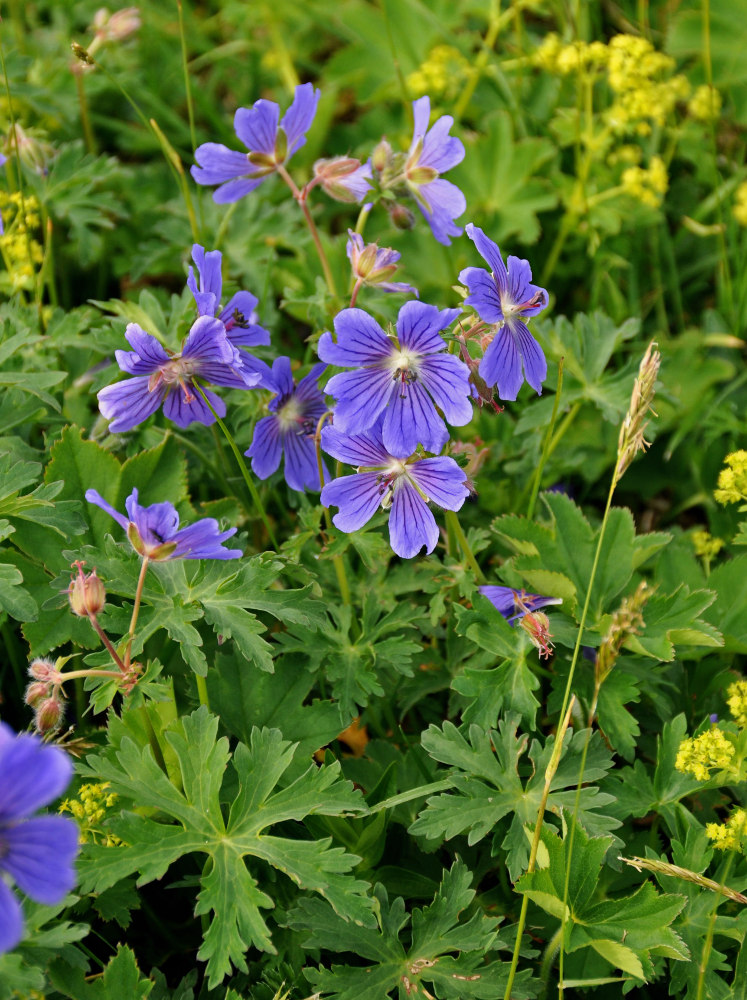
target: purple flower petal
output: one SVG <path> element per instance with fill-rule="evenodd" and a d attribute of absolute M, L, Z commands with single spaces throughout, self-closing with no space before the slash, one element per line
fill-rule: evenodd
<path fill-rule="evenodd" d="M 365 368 L 350 372 L 342 373 L 332 377 L 325 386 L 325 391 L 335 396 L 338 400 L 335 410 L 335 420 L 339 429 L 348 434 L 357 434 L 366 431 L 373 425 L 391 397 L 394 386 L 391 370 L 380 368 Z"/>
<path fill-rule="evenodd" d="M 430 99 L 427 95 L 413 101 L 414 133 L 410 151 L 412 152 L 419 139 L 424 139 L 430 120 Z"/>
<path fill-rule="evenodd" d="M 199 166 L 191 166 L 191 173 L 194 180 L 199 184 L 204 185 L 221 184 L 247 174 L 251 172 L 251 165 L 248 160 L 246 154 L 228 149 L 225 145 L 216 143 L 206 143 L 199 146 L 195 152 L 195 158 Z"/>
<path fill-rule="evenodd" d="M 503 291 L 508 288 L 508 274 L 498 245 L 488 238 L 481 229 L 470 222 L 465 228 L 465 232 L 474 243 L 479 253 L 488 264 L 499 290 Z"/>
<path fill-rule="evenodd" d="M 303 491 L 307 489 L 316 491 L 321 489 L 315 444 L 312 436 L 290 433 L 284 438 L 284 453 L 285 457 L 284 470 L 285 479 L 289 487 L 294 490 Z"/>
<path fill-rule="evenodd" d="M 541 395 L 543 382 L 547 374 L 547 366 L 544 354 L 540 346 L 525 324 L 519 320 L 514 319 L 511 324 L 512 332 L 518 341 L 523 364 L 526 381 Z"/>
<path fill-rule="evenodd" d="M 34 812 L 58 798 L 70 782 L 73 771 L 72 764 L 67 754 L 58 747 L 42 743 L 36 736 L 23 734 L 4 742 L 0 751 L 0 825 L 23 820 Z M 7 733 L 8 727 L 0 724 Z"/>
<path fill-rule="evenodd" d="M 393 352 L 392 342 L 379 325 L 367 312 L 358 308 L 346 308 L 339 312 L 334 319 L 337 342 L 335 343 L 329 333 L 322 334 L 317 347 L 317 353 L 321 360 L 331 364 L 342 366 L 356 366 L 375 363 L 391 356 Z"/>
<path fill-rule="evenodd" d="M 356 435 L 352 436 L 344 433 L 336 426 L 326 425 L 322 430 L 321 441 L 323 450 L 337 460 L 358 467 L 384 467 L 390 464 L 391 457 L 379 439 L 375 437 L 373 433 Z"/>
<path fill-rule="evenodd" d="M 121 369 L 131 375 L 143 375 L 150 374 L 155 371 L 170 360 L 169 356 L 156 338 L 142 330 L 138 324 L 131 323 L 126 327 L 125 337 L 134 350 L 130 352 L 116 349 L 115 356 Z"/>
<path fill-rule="evenodd" d="M 483 321 L 492 324 L 502 321 L 504 317 L 502 306 L 496 283 L 491 275 L 484 268 L 468 267 L 460 272 L 459 279 L 469 290 L 470 294 L 465 300 L 465 305 L 473 307 Z"/>
<path fill-rule="evenodd" d="M 477 588 L 511 624 L 526 614 L 546 606 L 562 604 L 562 599 L 532 594 L 522 590 L 517 590 L 508 587 L 487 585 Z"/>
<path fill-rule="evenodd" d="M 321 493 L 321 502 L 325 507 L 338 506 L 339 512 L 333 516 L 333 523 L 342 531 L 349 532 L 357 530 L 367 523 L 379 507 L 381 500 L 380 475 L 376 472 L 369 472 L 338 478 L 325 485 Z"/>
<path fill-rule="evenodd" d="M 307 375 L 299 381 L 295 391 L 296 397 L 301 400 L 313 400 L 321 405 L 322 407 L 319 418 L 326 408 L 323 404 L 323 398 L 318 383 L 321 376 L 327 367 L 325 363 L 316 363 Z"/>
<path fill-rule="evenodd" d="M 288 143 L 288 149 L 286 160 L 306 142 L 306 134 L 314 119 L 321 94 L 320 90 L 315 90 L 311 83 L 296 86 L 294 100 L 281 120 L 281 125 L 287 137 Z"/>
<path fill-rule="evenodd" d="M 216 305 L 220 302 L 222 287 L 222 253 L 217 250 L 206 252 L 203 246 L 195 243 L 192 248 L 192 258 L 199 275 L 199 290 L 203 293 L 211 293 L 214 297 Z"/>
<path fill-rule="evenodd" d="M 431 354 L 445 350 L 447 345 L 440 332 L 451 324 L 460 314 L 461 309 L 447 309 L 440 311 L 437 307 L 414 301 L 404 304 L 399 311 L 396 327 L 399 341 L 403 348 L 423 354 Z"/>
<path fill-rule="evenodd" d="M 29 819 L 20 824 L 0 831 L 0 842 L 4 843 L 5 850 L 0 862 L 0 867 L 8 872 L 22 891 L 37 902 L 52 906 L 61 902 L 74 886 L 76 881 L 73 861 L 79 850 L 77 825 L 73 820 L 60 816 L 49 815 Z"/>
<path fill-rule="evenodd" d="M 454 122 L 453 116 L 445 115 L 438 119 L 424 137 L 423 149 L 419 161 L 419 165 L 435 168 L 439 173 L 443 173 L 455 166 L 464 159 L 465 151 L 463 144 L 459 139 L 448 134 Z"/>
<path fill-rule="evenodd" d="M 393 551 L 402 558 L 413 558 L 425 546 L 427 554 L 433 551 L 440 535 L 433 514 L 413 486 L 404 480 L 399 480 L 395 489 L 389 522 L 390 541 Z"/>
<path fill-rule="evenodd" d="M 209 407 L 193 386 L 187 398 L 181 387 L 176 387 L 167 394 L 163 404 L 163 411 L 165 416 L 180 427 L 185 428 L 194 422 L 199 422 L 207 426 L 213 425 L 215 418 Z M 215 412 L 222 419 L 226 413 L 226 407 L 224 401 L 203 386 L 203 391 L 208 398 Z"/>
<path fill-rule="evenodd" d="M 290 358 L 286 356 L 276 358 L 272 365 L 272 385 L 273 389 L 278 395 L 278 401 L 282 398 L 291 395 L 294 390 L 294 382 Z"/>
<path fill-rule="evenodd" d="M 469 368 L 455 356 L 444 353 L 426 357 L 419 364 L 419 378 L 436 404 L 442 411 L 447 421 L 456 426 L 463 426 L 471 421 L 473 413 L 470 397 Z"/>
<path fill-rule="evenodd" d="M 384 445 L 391 455 L 401 458 L 406 458 L 414 452 L 419 443 L 428 451 L 439 452 L 448 438 L 448 432 L 425 389 L 417 380 L 406 385 L 402 393 L 395 385 L 391 394 L 390 404 L 385 413 L 382 438 Z"/>
<path fill-rule="evenodd" d="M 459 188 L 450 182 L 440 178 L 420 186 L 419 191 L 420 196 L 428 206 L 428 210 L 418 201 L 420 209 L 430 226 L 436 240 L 444 245 L 449 246 L 451 242 L 449 237 L 461 235 L 462 229 L 454 225 L 454 219 L 463 214 L 466 209 L 466 198 Z"/>
<path fill-rule="evenodd" d="M 267 175 L 263 175 L 257 178 L 244 178 L 233 180 L 223 184 L 214 191 L 213 195 L 213 199 L 216 204 L 228 204 L 237 201 L 260 186 L 267 179 Z"/>
<path fill-rule="evenodd" d="M 109 429 L 113 434 L 130 430 L 154 414 L 163 401 L 166 390 L 162 384 L 151 390 L 149 388 L 150 380 L 148 376 L 127 379 L 122 382 L 106 387 L 98 392 L 99 407 L 103 416 L 110 421 Z"/>
<path fill-rule="evenodd" d="M 435 457 L 414 462 L 408 468 L 408 474 L 426 494 L 428 498 L 443 508 L 455 511 L 460 509 L 469 493 L 466 483 L 466 474 L 453 459 L 446 457 Z"/>
<path fill-rule="evenodd" d="M 4 881 L 0 877 L 0 955 L 13 949 L 21 941 L 23 934 L 23 917 L 20 904 Z"/>
<path fill-rule="evenodd" d="M 209 316 L 200 316 L 193 325 L 182 349 L 181 358 L 199 361 L 201 371 L 203 363 L 217 362 L 231 365 L 236 359 L 236 351 L 228 341 L 223 323 L 219 319 Z"/>
<path fill-rule="evenodd" d="M 479 365 L 478 372 L 488 386 L 496 386 L 500 399 L 511 401 L 516 399 L 523 381 L 521 360 L 515 339 L 507 325 L 497 330 Z"/>
<path fill-rule="evenodd" d="M 234 118 L 234 129 L 238 137 L 250 151 L 272 156 L 275 151 L 279 114 L 279 106 L 274 102 L 261 99 L 256 101 L 251 109 L 243 108 L 237 109 Z"/>
<path fill-rule="evenodd" d="M 221 533 L 217 520 L 211 518 L 204 518 L 176 532 L 169 540 L 178 544 L 170 558 L 187 558 L 191 559 L 212 558 L 222 560 L 240 558 L 244 553 L 239 549 L 230 550 L 222 547 L 222 543 L 237 533 L 237 528 L 231 528 Z"/>
<path fill-rule="evenodd" d="M 175 507 L 169 501 L 158 503 L 143 508 L 139 503 L 139 492 L 137 488 L 133 488 L 132 494 L 124 501 L 130 524 L 135 523 L 142 540 L 149 546 L 157 546 L 168 540 L 172 540 L 175 533 L 179 527 L 179 515 Z"/>
<path fill-rule="evenodd" d="M 94 489 L 88 489 L 85 494 L 85 498 L 88 502 L 98 506 L 114 518 L 123 530 L 127 531 L 128 527 L 129 521 L 111 505 Z"/>
<path fill-rule="evenodd" d="M 266 479 L 276 471 L 280 463 L 282 452 L 282 444 L 278 418 L 274 415 L 265 417 L 258 421 L 255 427 L 252 443 L 244 454 L 252 459 L 251 463 L 252 471 L 262 480 Z"/>

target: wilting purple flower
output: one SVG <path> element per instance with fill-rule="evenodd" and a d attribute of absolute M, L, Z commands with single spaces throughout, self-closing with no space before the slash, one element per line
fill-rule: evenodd
<path fill-rule="evenodd" d="M 392 282 L 387 280 L 396 270 L 401 254 L 390 248 L 381 248 L 375 243 L 365 244 L 361 234 L 348 229 L 349 238 L 346 247 L 346 252 L 351 264 L 351 269 L 357 285 L 377 287 L 386 292 L 410 292 L 418 296 L 418 290 L 409 284 L 402 282 Z"/>
<path fill-rule="evenodd" d="M 321 489 L 314 437 L 318 422 L 327 409 L 323 396 L 318 387 L 318 380 L 326 366 L 318 363 L 295 387 L 289 357 L 280 357 L 273 362 L 270 382 L 277 394 L 268 405 L 271 415 L 258 420 L 250 448 L 244 453 L 252 459 L 252 470 L 261 479 L 267 479 L 277 468 L 284 453 L 284 475 L 287 483 L 293 490 Z"/>
<path fill-rule="evenodd" d="M 467 366 L 457 358 L 445 352 L 447 345 L 440 333 L 459 315 L 460 309 L 439 310 L 433 306 L 410 300 L 400 309 L 396 326 L 397 336 L 388 336 L 368 312 L 355 308 L 343 309 L 334 319 L 337 343 L 327 331 L 321 336 L 318 346 L 319 357 L 327 363 L 347 367 L 356 366 L 356 371 L 334 375 L 324 389 L 336 397 L 335 422 L 338 429 L 348 434 L 358 434 L 370 428 L 383 413 L 383 445 L 392 456 L 408 457 L 420 443 L 428 452 L 439 452 L 448 437 L 446 426 L 436 410 L 437 405 L 451 424 L 460 426 L 468 423 L 472 415 Z"/>
<path fill-rule="evenodd" d="M 358 159 L 350 157 L 335 157 L 317 160 L 314 164 L 314 181 L 308 186 L 307 190 L 319 183 L 325 192 L 334 199 L 346 203 L 361 202 L 371 189 L 369 181 L 372 175 L 371 164 L 362 164 Z"/>
<path fill-rule="evenodd" d="M 208 316 L 200 316 L 193 325 L 180 354 L 174 355 L 167 353 L 158 340 L 134 323 L 128 324 L 125 335 L 134 351 L 117 350 L 115 354 L 120 368 L 135 377 L 104 388 L 97 393 L 101 412 L 110 422 L 110 431 L 117 433 L 132 429 L 153 414 L 163 404 L 164 415 L 182 428 L 195 421 L 209 425 L 216 419 L 193 383 L 194 376 L 220 386 L 247 389 L 258 385 L 262 378 L 261 374 L 244 369 L 244 356 L 228 339 L 223 323 L 218 319 Z M 208 389 L 202 389 L 220 418 L 226 414 L 225 403 Z"/>
<path fill-rule="evenodd" d="M 198 165 L 191 167 L 192 176 L 197 183 L 203 185 L 220 185 L 213 194 L 214 201 L 219 204 L 234 202 L 255 189 L 280 166 L 285 165 L 296 151 L 305 144 L 307 132 L 313 121 L 320 95 L 310 82 L 296 87 L 294 100 L 279 123 L 279 106 L 275 102 L 260 99 L 250 108 L 238 108 L 234 118 L 234 129 L 239 139 L 250 150 L 248 154 L 231 150 L 219 143 L 204 143 L 194 152 Z"/>
<path fill-rule="evenodd" d="M 121 514 L 106 501 L 96 490 L 90 489 L 86 491 L 85 497 L 88 502 L 96 505 L 111 515 L 125 531 L 132 546 L 138 554 L 154 561 L 209 558 L 225 560 L 242 557 L 242 550 L 223 549 L 222 543 L 235 534 L 236 528 L 221 532 L 217 521 L 212 518 L 202 519 L 184 528 L 179 528 L 179 515 L 172 503 L 164 502 L 144 507 L 138 504 L 138 489 L 134 488 L 131 495 L 124 501 L 128 517 Z"/>
<path fill-rule="evenodd" d="M 417 555 L 424 545 L 430 554 L 438 541 L 439 533 L 434 517 L 428 506 L 429 500 L 448 510 L 459 510 L 469 493 L 464 472 L 453 459 L 446 457 L 401 459 L 393 456 L 382 442 L 380 421 L 366 433 L 350 436 L 333 426 L 325 426 L 322 432 L 322 448 L 338 460 L 359 467 L 356 474 L 338 478 L 325 485 L 321 493 L 321 502 L 326 506 L 337 506 L 339 511 L 333 518 L 335 525 L 346 533 L 357 530 L 370 520 L 379 507 L 391 510 L 389 521 L 390 543 L 395 553 L 405 559 Z"/>
<path fill-rule="evenodd" d="M 78 852 L 78 828 L 73 820 L 58 815 L 32 816 L 36 811 L 59 797 L 71 780 L 73 769 L 69 757 L 59 748 L 42 742 L 38 737 L 28 734 L 15 735 L 8 726 L 0 722 L 0 872 L 10 876 L 21 891 L 37 902 L 48 905 L 59 904 L 75 885 L 74 860 Z M 22 908 L 4 880 L 0 875 L 0 954 L 18 945 L 23 933 Z"/>
<path fill-rule="evenodd" d="M 469 267 L 460 272 L 459 279 L 471 291 L 464 303 L 474 307 L 481 319 L 488 324 L 500 324 L 479 365 L 479 374 L 489 386 L 497 386 L 499 397 L 506 400 L 515 400 L 524 379 L 540 394 L 548 370 L 543 351 L 529 331 L 524 319 L 537 315 L 548 305 L 548 296 L 546 290 L 531 284 L 531 270 L 528 261 L 508 256 L 508 266 L 504 265 L 499 247 L 476 226 L 468 224 L 465 230 L 491 269 L 490 273 L 483 268 Z"/>
<path fill-rule="evenodd" d="M 413 102 L 414 124 L 414 134 L 405 165 L 405 177 L 407 185 L 431 228 L 435 239 L 446 246 L 451 245 L 449 237 L 461 235 L 462 229 L 454 225 L 453 220 L 466 211 L 466 199 L 460 189 L 451 182 L 441 179 L 440 175 L 460 163 L 465 155 L 464 146 L 460 140 L 448 134 L 454 122 L 452 115 L 441 116 L 429 130 L 430 100 L 426 95 Z"/>
<path fill-rule="evenodd" d="M 523 590 L 517 590 L 503 586 L 481 586 L 477 589 L 490 601 L 509 623 L 513 624 L 527 614 L 549 605 L 557 605 L 562 603 L 562 599 L 531 594 Z"/>

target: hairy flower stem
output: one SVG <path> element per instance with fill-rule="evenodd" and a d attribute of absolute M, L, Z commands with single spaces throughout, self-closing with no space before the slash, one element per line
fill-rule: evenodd
<path fill-rule="evenodd" d="M 337 299 L 337 291 L 333 275 L 317 229 L 310 212 L 306 194 L 299 189 L 283 165 L 279 164 L 276 171 L 286 183 L 303 213 L 320 261 L 329 292 L 333 298 Z"/>
<path fill-rule="evenodd" d="M 143 589 L 149 561 L 148 556 L 143 556 L 134 601 L 134 605 L 129 627 L 127 643 L 124 660 L 125 668 L 129 670 L 131 659 L 131 649 L 140 608 Z"/>
<path fill-rule="evenodd" d="M 127 669 L 121 658 L 99 623 L 95 615 L 89 615 L 89 620 L 92 626 L 99 636 L 110 655 L 122 674 L 127 674 Z"/>
<path fill-rule="evenodd" d="M 560 357 L 558 365 L 558 376 L 554 403 L 550 421 L 545 433 L 540 460 L 532 483 L 530 496 L 527 511 L 527 519 L 532 520 L 541 483 L 542 474 L 548 457 L 558 411 L 562 389 L 564 358 Z"/>
<path fill-rule="evenodd" d="M 459 544 L 467 563 L 474 573 L 480 583 L 485 583 L 485 577 L 479 565 L 476 560 L 459 520 L 456 511 L 445 510 L 445 516 L 447 525 L 454 535 Z"/>
<path fill-rule="evenodd" d="M 241 474 L 248 489 L 257 512 L 264 525 L 273 548 L 277 551 L 278 544 L 258 492 L 252 480 L 242 456 L 233 437 L 223 421 L 218 415 L 198 382 L 194 379 L 193 384 L 210 410 L 228 443 L 235 457 Z"/>
<path fill-rule="evenodd" d="M 544 815 L 552 783 L 560 761 L 565 735 L 569 725 L 575 698 L 575 695 L 563 713 L 561 724 L 556 734 L 555 745 L 545 773 L 545 781 L 534 830 L 527 869 L 527 874 L 534 872 L 540 841 Z M 503 1000 L 511 1000 L 511 993 L 517 969 L 529 900 L 528 894 L 524 893 L 517 928 L 514 950 L 506 988 Z"/>

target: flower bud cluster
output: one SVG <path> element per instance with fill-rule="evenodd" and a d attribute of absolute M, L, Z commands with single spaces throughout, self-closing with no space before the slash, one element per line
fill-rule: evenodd
<path fill-rule="evenodd" d="M 621 185 L 625 193 L 639 201 L 643 204 L 653 208 L 659 207 L 668 188 L 668 177 L 666 167 L 662 158 L 658 156 L 652 156 L 649 167 L 631 166 L 624 170 L 621 179 Z"/>
<path fill-rule="evenodd" d="M 731 684 L 727 690 L 727 703 L 730 712 L 738 726 L 741 728 L 747 727 L 747 680 L 740 679 Z"/>
<path fill-rule="evenodd" d="M 25 692 L 24 700 L 34 711 L 34 725 L 39 733 L 44 734 L 59 728 L 63 720 L 65 708 L 61 686 L 62 678 L 57 664 L 45 659 L 36 659 L 31 663 L 28 673 L 32 680 Z"/>
<path fill-rule="evenodd" d="M 710 823 L 706 825 L 706 835 L 712 841 L 715 848 L 721 850 L 733 850 L 743 853 L 747 840 L 747 810 L 743 808 L 737 808 L 731 815 L 727 821 L 723 824 Z"/>
<path fill-rule="evenodd" d="M 725 467 L 720 473 L 718 479 L 718 488 L 714 491 L 714 496 L 717 502 L 723 505 L 747 502 L 747 451 L 740 450 L 726 456 Z"/>
<path fill-rule="evenodd" d="M 735 754 L 735 745 L 720 728 L 715 726 L 696 737 L 685 739 L 680 745 L 675 762 L 676 769 L 683 773 L 692 773 L 698 781 L 708 781 L 712 770 L 725 770 L 730 767 Z"/>
<path fill-rule="evenodd" d="M 117 794 L 108 791 L 110 786 L 109 782 L 95 783 L 88 782 L 80 787 L 77 798 L 66 799 L 60 804 L 59 813 L 69 812 L 77 822 L 80 830 L 79 840 L 83 843 L 96 843 L 105 846 L 119 846 L 122 842 L 116 835 L 101 830 L 101 825 L 108 813 L 115 805 L 118 798 Z"/>

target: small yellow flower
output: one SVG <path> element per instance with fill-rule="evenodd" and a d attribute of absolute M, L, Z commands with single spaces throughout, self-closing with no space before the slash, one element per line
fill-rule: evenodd
<path fill-rule="evenodd" d="M 700 529 L 692 532 L 690 536 L 696 555 L 709 561 L 717 555 L 724 545 L 724 541 L 718 537 L 714 537 L 706 530 Z"/>
<path fill-rule="evenodd" d="M 725 467 L 720 473 L 718 479 L 718 487 L 714 492 L 714 496 L 717 502 L 723 505 L 747 501 L 747 451 L 740 450 L 726 456 Z"/>
<path fill-rule="evenodd" d="M 658 156 L 653 156 L 648 168 L 634 166 L 624 169 L 621 180 L 621 184 L 625 193 L 644 204 L 654 208 L 659 206 L 668 187 L 668 176 L 663 160 Z"/>
<path fill-rule="evenodd" d="M 747 836 L 747 810 L 738 807 L 724 824 L 710 823 L 706 825 L 706 835 L 713 842 L 713 846 L 720 850 L 736 850 L 742 853 Z"/>
<path fill-rule="evenodd" d="M 737 187 L 735 194 L 735 202 L 732 208 L 732 213 L 739 224 L 743 226 L 747 227 L 747 180 Z"/>
<path fill-rule="evenodd" d="M 451 98 L 455 97 L 469 70 L 469 62 L 459 50 L 450 45 L 440 45 L 433 48 L 422 65 L 407 77 L 408 87 L 413 94 L 419 96 L 430 95 Z"/>
<path fill-rule="evenodd" d="M 727 690 L 727 703 L 730 712 L 737 724 L 741 727 L 747 726 L 747 680 L 738 680 L 731 684 Z"/>
<path fill-rule="evenodd" d="M 695 91 L 688 104 L 688 111 L 694 119 L 705 122 L 718 118 L 721 110 L 722 100 L 720 93 L 714 88 L 707 85 L 701 85 Z"/>
<path fill-rule="evenodd" d="M 735 753 L 735 746 L 717 726 L 713 727 L 695 738 L 687 738 L 680 744 L 675 763 L 676 769 L 683 773 L 692 773 L 700 782 L 709 780 L 711 770 L 723 770 L 728 768 Z"/>
<path fill-rule="evenodd" d="M 102 783 L 84 783 L 79 790 L 77 799 L 66 799 L 60 804 L 59 812 L 69 812 L 78 822 L 80 829 L 80 840 L 84 843 L 92 842 L 106 846 L 118 846 L 122 841 L 113 834 L 101 830 L 100 825 L 105 818 L 109 809 L 114 806 L 118 797 L 115 793 L 107 793 L 109 782 Z"/>

